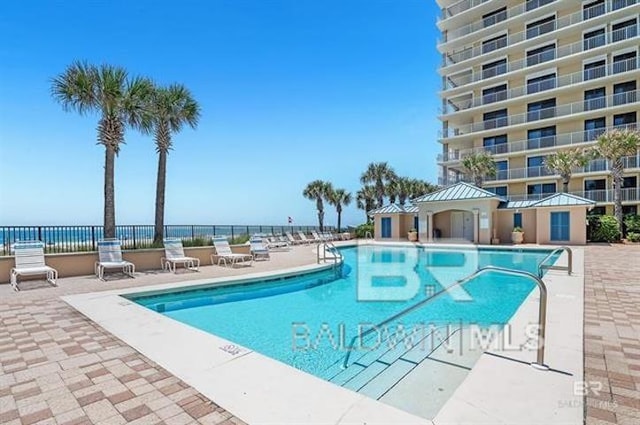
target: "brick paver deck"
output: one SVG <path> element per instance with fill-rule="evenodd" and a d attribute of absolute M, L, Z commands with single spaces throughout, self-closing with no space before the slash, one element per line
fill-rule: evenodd
<path fill-rule="evenodd" d="M 584 319 L 585 357 L 585 380 L 589 389 L 586 399 L 587 425 L 605 424 L 634 425 L 640 424 L 640 246 L 588 246 L 585 251 L 585 315 Z"/>
<path fill-rule="evenodd" d="M 88 276 L 60 279 L 58 287 L 53 288 L 42 282 L 25 282 L 23 291 L 15 293 L 8 284 L 0 285 L 0 425 L 58 424 L 193 424 L 242 424 L 243 422 L 67 305 L 59 297 L 63 295 L 169 282 L 227 276 L 292 267 L 316 262 L 313 247 L 297 247 L 290 252 L 274 253 L 271 261 L 257 263 L 247 268 L 202 267 L 200 274 L 188 272 L 176 274 L 159 272 L 138 273 L 137 279 L 117 278 L 104 283 Z"/>

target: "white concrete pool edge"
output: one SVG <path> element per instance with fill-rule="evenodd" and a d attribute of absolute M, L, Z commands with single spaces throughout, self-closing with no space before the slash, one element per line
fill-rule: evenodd
<path fill-rule="evenodd" d="M 231 413 L 250 424 L 290 424 L 311 423 L 334 424 L 432 424 L 432 422 L 328 382 L 224 339 L 181 323 L 120 297 L 127 294 L 190 288 L 206 285 L 241 283 L 251 280 L 323 269 L 326 265 L 312 265 L 287 269 L 276 272 L 254 273 L 240 276 L 200 280 L 67 296 L 63 300 L 112 334 L 167 370 Z"/>
<path fill-rule="evenodd" d="M 583 250 L 577 249 L 574 256 L 574 276 L 569 277 L 558 272 L 549 273 L 544 279 L 549 288 L 549 305 L 547 362 L 552 368 L 569 371 L 573 376 L 537 371 L 527 365 L 484 354 L 469 375 L 443 407 L 433 421 L 411 415 L 398 409 L 335 385 L 223 339 L 180 323 L 123 299 L 118 295 L 190 288 L 218 283 L 240 283 L 250 280 L 315 270 L 323 267 L 311 265 L 272 272 L 158 285 L 62 297 L 65 301 L 110 332 L 235 415 L 251 424 L 270 423 L 386 423 L 455 424 L 534 423 L 533 418 L 541 419 L 538 423 L 570 424 L 582 422 L 582 398 L 574 395 L 572 382 L 582 380 L 582 329 Z M 516 328 L 537 318 L 538 291 L 534 289 L 509 322 Z M 533 352 L 499 352 L 493 353 L 519 359 L 533 360 Z M 550 249 L 550 246 L 528 246 L 521 249 Z M 376 243 L 376 245 L 416 245 L 408 244 Z M 426 248 L 442 248 L 446 246 L 434 244 Z"/>
<path fill-rule="evenodd" d="M 526 424 L 573 425 L 583 424 L 584 418 L 583 396 L 576 389 L 576 383 L 582 383 L 584 366 L 583 349 L 584 249 L 573 248 L 573 274 L 569 277 L 565 271 L 549 271 L 543 279 L 548 291 L 547 316 L 547 333 L 545 347 L 545 362 L 553 371 L 540 371 L 527 364 L 535 360 L 536 351 L 532 350 L 517 351 L 507 348 L 491 350 L 481 356 L 466 378 L 440 410 L 432 422 L 437 425 L 470 424 L 506 424 L 511 425 Z M 539 291 L 534 289 L 508 323 L 513 331 L 510 336 L 511 345 L 516 346 L 524 342 L 526 337 L 517 331 L 528 324 L 538 322 Z M 564 252 L 557 263 L 566 264 L 568 255 Z M 567 375 L 556 371 L 572 374 Z"/>

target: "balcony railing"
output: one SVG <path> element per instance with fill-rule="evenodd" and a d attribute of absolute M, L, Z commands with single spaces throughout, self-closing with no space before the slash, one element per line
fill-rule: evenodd
<path fill-rule="evenodd" d="M 441 9 L 441 19 L 446 19 L 450 17 L 454 16 L 467 10 L 474 7 L 479 5 L 489 0 L 462 0 L 448 7 Z"/>
<path fill-rule="evenodd" d="M 508 126 L 512 126 L 546 119 L 555 118 L 577 114 L 588 111 L 588 102 L 582 101 L 561 105 L 524 113 L 511 115 L 476 123 L 472 123 L 452 126 L 445 131 L 441 131 L 441 137 L 446 138 L 469 134 L 473 133 Z M 637 90 L 602 97 L 597 100 L 604 103 L 604 107 L 610 107 L 633 103 L 637 103 Z"/>
<path fill-rule="evenodd" d="M 570 191 L 569 194 L 582 197 L 599 203 L 614 202 L 614 189 L 599 189 L 597 190 Z M 621 188 L 621 198 L 623 202 L 635 202 L 640 200 L 640 187 Z M 539 200 L 550 195 L 551 194 L 510 194 L 506 197 L 511 201 L 532 200 Z"/>
<path fill-rule="evenodd" d="M 522 152 L 526 150 L 570 146 L 594 142 L 598 136 L 609 130 L 616 129 L 629 129 L 634 130 L 638 127 L 634 124 L 625 125 L 577 132 L 566 133 L 538 138 L 521 140 L 497 145 L 458 150 L 453 150 L 438 155 L 437 159 L 439 163 L 460 161 L 467 156 L 477 153 L 484 152 L 494 155 Z"/>
<path fill-rule="evenodd" d="M 440 44 L 450 42 L 492 26 L 498 23 L 521 15 L 533 9 L 527 9 L 525 4 L 521 3 L 495 15 L 475 21 L 469 24 L 448 31 L 441 37 Z M 581 11 L 582 16 L 582 20 L 588 20 L 603 15 L 604 13 L 613 11 L 636 4 L 638 0 L 609 0 L 601 4 L 594 5 Z"/>
<path fill-rule="evenodd" d="M 498 170 L 494 176 L 485 176 L 483 180 L 487 182 L 505 181 L 517 179 L 526 179 L 542 177 L 559 177 L 557 173 L 548 169 L 545 165 L 520 168 L 512 168 L 505 170 Z M 573 174 L 601 172 L 610 170 L 610 165 L 608 161 L 603 159 L 595 159 L 590 161 L 585 167 L 577 167 L 573 170 Z M 639 168 L 640 159 L 638 155 L 623 157 L 623 165 L 624 169 L 635 169 Z M 470 181 L 470 176 L 458 175 L 453 177 L 455 182 L 462 181 Z"/>
<path fill-rule="evenodd" d="M 478 97 L 469 97 L 464 100 L 458 100 L 454 98 L 449 101 L 455 105 L 447 104 L 447 108 L 440 112 L 444 115 L 450 114 L 493 103 L 500 101 L 512 99 L 553 89 L 567 87 L 587 81 L 593 80 L 634 70 L 638 68 L 638 58 L 630 58 L 623 61 L 597 67 L 541 81 Z"/>
<path fill-rule="evenodd" d="M 504 65 L 489 69 L 468 72 L 460 75 L 448 75 L 449 81 L 455 88 L 464 85 L 483 80 L 507 73 L 516 71 L 542 63 L 579 53 L 585 51 L 584 41 L 581 40 L 570 44 L 557 47 L 555 49 L 528 56 L 522 59 L 508 62 Z M 607 33 L 605 39 L 605 45 L 611 44 L 638 37 L 637 24 L 613 31 Z M 452 72 L 443 67 L 444 74 L 449 74 Z"/>

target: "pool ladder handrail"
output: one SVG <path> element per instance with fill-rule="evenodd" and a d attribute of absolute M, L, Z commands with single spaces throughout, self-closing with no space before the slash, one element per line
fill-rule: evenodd
<path fill-rule="evenodd" d="M 372 235 L 371 231 L 366 231 L 365 234 L 365 242 L 373 241 L 374 239 Z"/>
<path fill-rule="evenodd" d="M 417 303 L 391 316 L 359 335 L 355 335 L 351 340 L 342 366 L 344 370 L 348 367 L 349 359 L 355 343 L 358 338 L 363 338 L 372 332 L 421 307 L 448 292 L 451 288 L 462 285 L 482 274 L 489 272 L 495 272 L 524 277 L 535 281 L 540 291 L 540 295 L 538 321 L 538 343 L 536 361 L 529 364 L 533 367 L 539 370 L 549 370 L 548 366 L 544 364 L 544 346 L 546 326 L 547 296 L 547 290 L 546 286 L 540 277 L 530 272 L 494 266 L 486 266 L 479 269 L 470 275 L 455 282 L 451 285 L 428 298 Z"/>
<path fill-rule="evenodd" d="M 339 253 L 337 247 L 330 240 L 321 237 L 320 242 L 316 245 L 317 257 L 317 264 L 321 264 L 321 260 L 326 263 L 328 259 L 333 260 L 335 267 L 342 258 L 343 257 Z M 331 257 L 327 257 L 327 250 L 333 254 Z M 322 246 L 322 255 L 321 257 L 320 250 Z"/>
<path fill-rule="evenodd" d="M 562 246 L 555 249 L 546 256 L 540 263 L 538 267 L 538 275 L 541 279 L 543 277 L 545 269 L 550 270 L 564 270 L 568 271 L 568 275 L 572 275 L 573 263 L 573 253 L 571 248 L 566 246 Z M 562 251 L 566 251 L 568 255 L 568 261 L 567 266 L 562 266 L 551 264 L 547 265 L 546 262 L 555 254 Z"/>

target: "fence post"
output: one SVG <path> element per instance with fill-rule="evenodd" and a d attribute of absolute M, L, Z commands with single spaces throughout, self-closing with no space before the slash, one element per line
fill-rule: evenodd
<path fill-rule="evenodd" d="M 134 225 L 132 225 L 133 244 L 133 249 L 136 249 L 136 226 Z"/>
<path fill-rule="evenodd" d="M 41 226 L 38 226 L 38 240 L 41 241 L 42 241 L 41 228 Z"/>
<path fill-rule="evenodd" d="M 232 224 L 231 229 L 231 238 L 232 242 L 234 238 L 235 240 L 234 233 L 234 228 Z"/>
<path fill-rule="evenodd" d="M 249 235 L 250 234 L 249 230 L 249 226 L 247 224 L 246 229 L 246 234 Z"/>
<path fill-rule="evenodd" d="M 95 229 L 95 228 L 96 227 L 92 225 L 91 228 L 91 235 L 92 247 L 92 251 L 95 251 L 96 249 Z"/>
<path fill-rule="evenodd" d="M 216 236 L 216 227 L 217 226 L 213 225 L 213 236 Z"/>
<path fill-rule="evenodd" d="M 191 232 L 192 240 L 196 239 L 195 238 L 195 234 L 194 225 L 191 225 Z"/>

